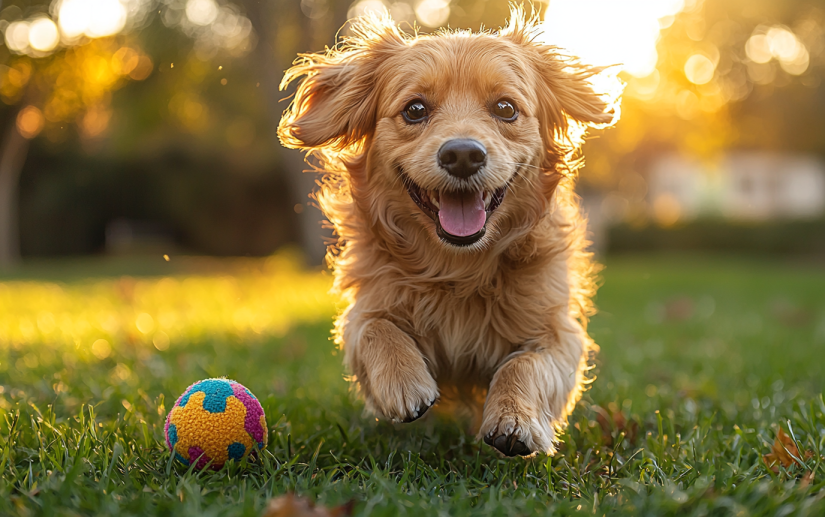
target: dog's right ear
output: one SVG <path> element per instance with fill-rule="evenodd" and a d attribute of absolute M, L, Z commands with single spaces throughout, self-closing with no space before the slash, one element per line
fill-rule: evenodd
<path fill-rule="evenodd" d="M 342 150 L 361 141 L 372 134 L 376 122 L 377 98 L 381 80 L 380 67 L 387 57 L 407 46 L 406 38 L 388 16 L 369 15 L 358 20 L 350 27 L 353 35 L 344 38 L 341 44 L 322 54 L 302 54 L 291 69 L 287 71 L 281 84 L 282 91 L 294 80 L 304 77 L 297 88 L 292 103 L 284 113 L 278 128 L 278 135 L 283 145 L 290 148 L 310 149 L 327 148 Z"/>

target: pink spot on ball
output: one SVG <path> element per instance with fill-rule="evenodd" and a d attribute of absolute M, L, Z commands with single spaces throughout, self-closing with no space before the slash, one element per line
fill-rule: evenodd
<path fill-rule="evenodd" d="M 236 398 L 241 401 L 246 408 L 245 425 L 245 429 L 253 438 L 256 442 L 263 442 L 264 430 L 261 425 L 261 417 L 264 413 L 259 401 L 251 396 L 245 387 L 237 383 L 232 382 L 233 393 Z"/>
<path fill-rule="evenodd" d="M 197 459 L 197 463 L 195 467 L 197 470 L 203 469 L 210 460 L 208 456 L 204 454 L 204 452 L 202 448 L 195 446 L 191 446 L 188 451 L 190 462 Z"/>
<path fill-rule="evenodd" d="M 168 447 L 170 451 L 174 452 L 173 447 L 169 439 L 169 429 L 171 418 L 171 411 L 170 411 L 167 416 L 164 429 L 164 434 L 166 441 Z"/>

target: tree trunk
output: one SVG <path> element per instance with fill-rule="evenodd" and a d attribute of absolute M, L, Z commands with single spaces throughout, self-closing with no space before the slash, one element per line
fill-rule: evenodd
<path fill-rule="evenodd" d="M 18 132 L 13 116 L 11 122 L 5 133 L 0 151 L 0 268 L 6 269 L 17 263 L 20 259 L 18 217 L 18 184 L 29 146 L 29 140 L 25 138 Z"/>
<path fill-rule="evenodd" d="M 268 2 L 248 2 L 248 14 L 259 36 L 258 46 L 255 51 L 263 74 L 261 86 L 265 91 L 269 116 L 273 128 L 277 126 L 294 89 L 284 92 L 279 91 L 279 85 L 286 70 L 299 53 L 320 50 L 326 45 L 334 44 L 334 37 L 337 31 L 346 21 L 346 14 L 349 3 L 345 0 L 330 0 L 327 4 L 332 4 L 325 16 L 312 20 L 301 11 L 301 2 L 294 0 L 276 0 Z M 300 243 L 310 265 L 322 265 L 325 254 L 327 241 L 332 237 L 331 231 L 322 227 L 325 218 L 308 196 L 317 190 L 318 175 L 307 171 L 310 167 L 305 163 L 303 153 L 295 150 L 281 149 L 281 166 L 289 184 L 294 204 L 299 205 L 304 209 L 297 214 Z"/>

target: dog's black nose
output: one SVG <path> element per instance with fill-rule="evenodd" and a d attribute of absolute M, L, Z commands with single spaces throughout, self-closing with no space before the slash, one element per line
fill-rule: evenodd
<path fill-rule="evenodd" d="M 468 139 L 452 139 L 443 144 L 438 152 L 438 159 L 439 165 L 443 168 L 451 175 L 456 177 L 465 179 L 477 173 L 481 167 L 485 165 L 487 157 L 486 149 L 481 143 L 476 140 Z"/>

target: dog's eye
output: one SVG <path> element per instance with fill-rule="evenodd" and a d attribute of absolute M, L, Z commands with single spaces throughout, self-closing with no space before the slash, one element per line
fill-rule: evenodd
<path fill-rule="evenodd" d="M 499 100 L 494 106 L 492 111 L 495 116 L 500 119 L 507 122 L 512 122 L 516 120 L 518 113 L 515 108 L 513 104 L 509 101 L 505 100 Z"/>
<path fill-rule="evenodd" d="M 411 123 L 418 123 L 424 121 L 428 116 L 428 112 L 426 107 L 422 101 L 413 101 L 404 108 L 402 115 L 406 122 Z"/>

